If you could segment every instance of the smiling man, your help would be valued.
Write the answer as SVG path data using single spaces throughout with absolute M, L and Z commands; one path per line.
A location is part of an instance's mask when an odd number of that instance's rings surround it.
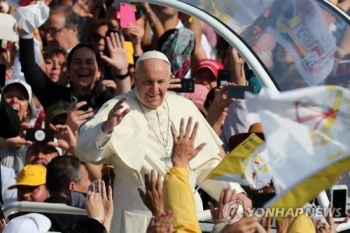
M 114 203 L 115 208 L 111 233 L 124 233 L 145 232 L 152 214 L 145 205 L 139 195 L 138 188 L 144 188 L 144 174 L 154 169 L 160 172 L 163 177 L 172 166 L 171 161 L 171 154 L 173 146 L 173 140 L 170 128 L 172 123 L 179 133 L 180 119 L 192 117 L 194 121 L 199 123 L 198 131 L 195 146 L 206 143 L 204 149 L 189 163 L 190 181 L 192 188 L 203 182 L 207 175 L 217 166 L 224 154 L 221 147 L 222 143 L 215 133 L 192 102 L 186 98 L 167 92 L 171 75 L 170 62 L 164 54 L 154 51 L 149 51 L 140 56 L 135 67 L 135 88 L 129 92 L 107 102 L 96 115 L 81 128 L 77 145 L 76 155 L 82 160 L 88 162 L 97 162 L 102 163 L 108 161 L 114 165 L 115 178 L 114 183 Z M 207 181 L 201 186 L 203 190 L 218 200 L 221 190 L 229 184 L 227 182 Z M 237 190 L 237 198 L 250 207 L 251 203 L 244 193 L 240 185 L 231 183 L 232 187 Z M 202 210 L 202 203 L 197 191 L 194 195 L 198 211 Z

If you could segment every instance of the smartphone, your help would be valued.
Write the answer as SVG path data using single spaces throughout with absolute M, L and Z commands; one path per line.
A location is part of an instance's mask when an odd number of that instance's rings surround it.
M 179 93 L 194 93 L 195 89 L 195 79 L 193 78 L 184 79 L 186 78 L 182 79 L 181 80 L 181 88 L 173 89 L 169 89 L 172 91 Z
M 272 193 L 256 193 L 252 195 L 252 207 L 255 208 L 263 208 L 265 204 L 269 202 L 269 201 L 275 197 L 275 192 L 270 192 Z
M 219 71 L 218 69 L 217 85 L 217 87 L 219 87 L 227 84 L 229 81 L 231 77 L 231 70 L 227 69 L 220 69 Z
M 126 3 L 120 3 L 120 27 L 123 28 L 127 28 L 130 23 L 133 24 L 137 23 L 136 22 L 135 10 L 130 4 Z
M 92 100 L 93 96 L 92 93 L 88 92 L 89 93 L 80 93 L 78 97 L 78 102 L 83 102 L 83 101 L 87 102 L 87 104 L 79 108 L 79 110 L 83 111 L 87 111 L 90 107 L 93 107 Z
M 34 128 L 30 129 L 27 129 L 26 132 L 25 138 L 27 141 L 36 142 L 47 142 L 54 141 L 54 134 L 52 130 L 48 129 L 41 129 Z
M 341 222 L 345 220 L 347 211 L 347 205 L 348 189 L 346 185 L 336 185 L 332 187 L 332 189 L 331 202 L 333 206 L 333 217 L 335 222 Z
M 254 93 L 255 89 L 255 87 L 253 86 L 229 86 L 227 90 L 227 96 L 228 98 L 241 99 L 245 99 L 245 92 L 249 92 Z
M 350 60 L 344 60 L 337 63 L 334 65 L 333 74 L 337 76 L 340 75 L 349 75 L 350 73 Z
M 4 87 L 6 79 L 6 65 L 2 64 L 0 64 L 0 89 L 1 91 L 3 87 Z

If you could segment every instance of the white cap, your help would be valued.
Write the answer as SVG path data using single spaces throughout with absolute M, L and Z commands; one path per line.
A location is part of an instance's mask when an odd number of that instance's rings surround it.
M 155 51 L 149 51 L 145 53 L 144 53 L 138 58 L 136 63 L 135 66 L 135 70 L 138 64 L 139 63 L 145 60 L 152 59 L 157 59 L 162 60 L 171 65 L 170 61 L 168 59 L 165 54 L 162 53 L 158 51 L 153 50 Z
M 5 92 L 6 88 L 7 87 L 13 84 L 19 84 L 23 86 L 26 90 L 28 94 L 29 100 L 30 105 L 32 102 L 32 90 L 31 86 L 24 81 L 24 80 L 17 78 L 15 79 L 11 79 L 5 82 L 5 86 L 3 88 L 3 92 Z
M 51 226 L 51 221 L 45 216 L 41 214 L 33 213 L 25 215 L 21 216 L 20 216 L 13 219 L 9 222 L 2 232 L 3 233 L 17 233 L 21 232 L 30 233 L 47 233 L 49 230 Z

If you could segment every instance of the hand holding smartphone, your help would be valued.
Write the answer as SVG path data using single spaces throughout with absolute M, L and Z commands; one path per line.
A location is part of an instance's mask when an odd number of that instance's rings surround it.
M 231 70 L 225 69 L 220 69 L 219 71 L 218 69 L 217 85 L 217 87 L 223 86 L 227 84 L 230 80 L 231 76 Z
M 245 99 L 245 92 L 247 92 L 254 93 L 255 89 L 255 87 L 253 86 L 229 86 L 227 90 L 227 96 L 228 98 L 241 99 Z
M 333 206 L 333 214 L 334 222 L 340 222 L 345 221 L 347 210 L 347 209 L 348 187 L 345 185 L 336 185 L 332 187 L 332 189 L 331 202 Z
M 87 93 L 80 93 L 78 97 L 78 102 L 83 102 L 84 100 L 87 104 L 79 108 L 78 110 L 85 111 L 86 111 L 91 107 L 92 109 L 93 105 L 92 103 L 93 95 L 93 94 L 89 92 Z
M 171 89 L 168 90 L 173 91 L 177 93 L 194 93 L 195 89 L 195 79 L 191 78 L 187 79 L 188 78 L 183 78 L 185 79 L 181 79 L 181 88 Z

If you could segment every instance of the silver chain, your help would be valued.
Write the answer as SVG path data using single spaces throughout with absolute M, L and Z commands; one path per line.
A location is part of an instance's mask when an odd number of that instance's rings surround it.
M 168 124 L 167 127 L 167 136 L 166 141 L 163 135 L 162 133 L 163 143 L 160 139 L 151 125 L 149 120 L 145 113 L 145 112 L 142 106 L 135 93 L 134 91 L 134 93 L 135 97 L 141 109 L 144 116 L 147 121 L 149 127 L 153 133 L 156 137 L 159 143 L 164 149 L 166 154 L 165 155 L 164 161 L 162 159 L 164 158 L 159 159 L 165 163 L 166 168 L 166 172 L 169 168 L 168 161 L 166 161 L 171 159 L 170 156 L 168 149 L 169 134 L 170 118 L 169 107 L 168 103 L 166 99 L 165 100 L 167 107 Z

